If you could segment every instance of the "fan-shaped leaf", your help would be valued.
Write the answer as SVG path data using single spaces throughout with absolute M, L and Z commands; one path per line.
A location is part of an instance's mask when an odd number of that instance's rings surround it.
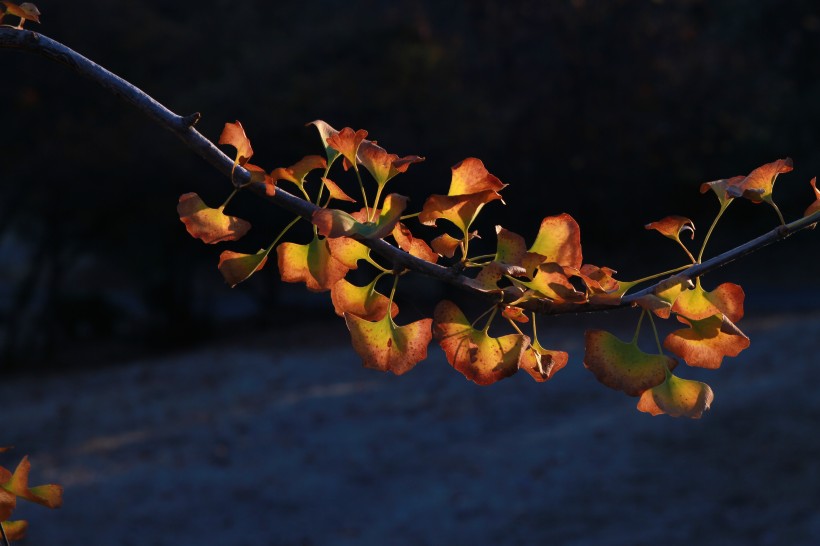
M 62 499 L 63 487 L 51 484 L 38 486 L 29 488 L 28 484 L 30 468 L 31 466 L 27 456 L 22 459 L 9 480 L 0 485 L 4 490 L 17 496 L 38 504 L 51 508 L 59 508 L 62 504 Z
M 720 315 L 716 315 L 700 320 L 694 320 L 680 319 L 690 327 L 672 332 L 668 335 L 663 344 L 666 349 L 683 359 L 690 366 L 713 369 L 719 368 L 725 356 L 734 357 L 750 345 L 750 339 Z
M 687 218 L 680 216 L 672 215 L 646 225 L 645 228 L 649 230 L 656 230 L 664 236 L 681 244 L 680 235 L 682 231 L 689 231 L 693 240 L 695 229 L 693 221 Z
M 755 169 L 748 175 L 741 180 L 728 185 L 726 190 L 728 195 L 735 197 L 743 197 L 757 203 L 764 201 L 771 202 L 773 187 L 777 177 L 780 174 L 789 172 L 793 170 L 793 163 L 791 158 L 785 158 L 761 166 Z
M 414 237 L 408 228 L 403 223 L 398 222 L 393 229 L 392 234 L 398 245 L 401 249 L 416 257 L 432 263 L 436 263 L 438 259 L 438 255 L 426 242 L 421 239 Z
M 357 269 L 359 260 L 368 260 L 370 249 L 358 241 L 347 237 L 326 239 L 332 257 L 339 261 L 349 269 Z
M 731 283 L 723 283 L 711 292 L 704 291 L 698 284 L 694 289 L 685 291 L 678 295 L 672 307 L 672 311 L 682 316 L 695 320 L 701 320 L 717 314 L 725 314 L 730 321 L 737 322 L 744 316 L 743 305 L 745 297 L 743 289 L 738 285 Z
M 356 200 L 345 193 L 336 183 L 331 180 L 327 178 L 321 178 L 328 190 L 331 199 L 333 199 L 350 202 L 355 202 Z
M 330 290 L 334 284 L 343 278 L 348 271 L 347 267 L 331 255 L 327 240 L 315 237 L 310 243 L 303 245 L 292 243 L 282 243 L 277 248 L 278 264 L 282 281 L 287 282 L 305 282 L 307 288 L 312 291 L 317 292 Z
M 809 216 L 819 211 L 820 211 L 820 190 L 818 190 L 816 183 L 816 176 L 810 182 L 815 195 L 815 201 L 805 210 L 804 217 Z
M 2 523 L 5 534 L 8 541 L 12 542 L 21 540 L 25 538 L 28 526 L 28 522 L 21 520 L 16 521 L 3 521 Z
M 705 193 L 710 190 L 713 191 L 719 200 L 721 207 L 723 207 L 729 202 L 733 200 L 732 196 L 727 194 L 727 189 L 739 183 L 746 177 L 742 176 L 737 176 L 729 179 L 721 179 L 701 184 L 700 189 L 700 193 Z
M 543 218 L 537 237 L 529 251 L 544 256 L 544 262 L 554 262 L 564 266 L 580 269 L 583 263 L 580 236 L 580 227 L 570 215 L 564 213 L 559 215 Z
M 240 165 L 244 165 L 253 155 L 253 151 L 249 140 L 245 133 L 243 126 L 239 121 L 232 123 L 226 123 L 217 143 L 221 145 L 228 145 L 233 146 L 236 150 L 236 155 L 234 163 Z
M 268 252 L 264 249 L 262 249 L 255 254 L 243 254 L 227 250 L 222 252 L 219 259 L 218 268 L 228 285 L 232 288 L 247 279 L 254 273 L 264 267 L 268 257 Z
M 344 156 L 347 162 L 351 166 L 357 164 L 357 153 L 360 145 L 367 135 L 367 131 L 361 129 L 355 132 L 352 128 L 346 127 L 341 130 L 327 137 L 327 144 Z
M 308 155 L 289 167 L 283 168 L 278 168 L 271 172 L 271 177 L 276 180 L 285 180 L 294 183 L 300 188 L 304 189 L 304 185 L 305 177 L 312 171 L 318 169 L 325 169 L 327 166 L 327 161 L 320 156 L 314 155 Z
M 407 198 L 397 194 L 390 194 L 385 198 L 384 205 L 376 222 L 369 222 L 361 223 L 351 214 L 335 209 L 322 208 L 315 211 L 311 219 L 321 235 L 332 238 L 345 236 L 349 237 L 354 235 L 369 239 L 381 239 L 391 232 L 400 218 L 407 204 Z
M 3 0 L 5 1 L 0 2 L 4 5 L 5 9 L 4 13 L 0 13 L 0 23 L 5 15 L 12 15 L 20 18 L 17 28 L 22 29 L 25 21 L 28 20 L 40 23 L 39 17 L 41 14 L 38 8 L 34 4 L 27 2 L 18 5 L 12 2 Z
M 569 356 L 567 352 L 550 350 L 543 348 L 536 339 L 524 352 L 520 364 L 520 368 L 527 372 L 536 382 L 543 382 L 549 380 L 559 371 L 565 367 L 568 361 Z
M 419 362 L 427 358 L 427 349 L 432 337 L 431 327 L 432 319 L 424 319 L 402 326 L 397 326 L 387 314 L 380 321 L 372 322 L 346 312 L 345 320 L 351 335 L 353 347 L 362 359 L 364 367 L 385 371 L 390 371 L 397 375 L 405 374 Z
M 352 284 L 343 279 L 335 283 L 331 291 L 331 298 L 336 314 L 343 317 L 345 313 L 351 314 L 368 321 L 380 321 L 386 315 L 389 304 L 389 299 L 375 290 L 375 280 L 369 284 L 361 287 Z M 398 307 L 394 302 L 391 306 L 391 317 L 395 317 L 398 312 Z
M 437 254 L 443 257 L 452 258 L 461 244 L 461 241 L 445 233 L 435 238 L 431 242 L 431 246 Z
M 383 148 L 379 146 L 374 142 L 364 140 L 360 145 L 358 151 L 358 160 L 368 171 L 376 181 L 379 186 L 383 186 L 392 178 L 401 173 L 406 172 L 411 164 L 424 161 L 423 157 L 413 155 L 400 158 L 395 154 L 390 154 Z
M 316 120 L 305 125 L 314 125 L 318 131 L 327 156 L 328 164 L 332 164 L 341 153 L 328 144 L 329 139 L 339 132 L 323 120 Z
M 208 207 L 196 193 L 187 193 L 180 196 L 177 208 L 178 213 L 189 234 L 209 244 L 225 241 L 237 240 L 246 234 L 251 226 L 249 222 L 236 217 L 225 215 L 222 207 L 217 209 Z
M 667 414 L 673 417 L 681 417 L 700 418 L 704 411 L 708 410 L 714 398 L 712 389 L 705 383 L 680 378 L 670 373 L 664 382 L 646 391 L 642 394 L 637 406 L 638 410 L 649 413 L 654 416 L 662 414 Z

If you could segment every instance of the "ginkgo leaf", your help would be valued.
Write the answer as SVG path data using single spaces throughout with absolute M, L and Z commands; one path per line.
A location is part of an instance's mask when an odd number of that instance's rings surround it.
M 450 185 L 447 196 L 453 196 L 480 193 L 486 191 L 500 191 L 507 186 L 488 171 L 481 160 L 471 157 L 463 160 L 452 167 L 451 169 L 452 175 Z
M 728 185 L 726 190 L 728 195 L 735 197 L 743 197 L 757 203 L 764 201 L 771 202 L 773 187 L 777 177 L 780 174 L 789 172 L 793 170 L 793 162 L 791 158 L 785 158 L 761 166 L 755 169 L 748 175 L 741 180 Z
M 678 295 L 672 307 L 672 311 L 682 316 L 695 320 L 701 320 L 717 314 L 724 314 L 731 322 L 738 322 L 744 315 L 743 305 L 745 297 L 743 289 L 738 285 L 728 282 L 722 284 L 710 292 L 703 290 L 699 283 L 693 289 L 684 291 Z
M 232 288 L 249 278 L 253 274 L 264 267 L 268 257 L 268 253 L 266 249 L 262 249 L 255 254 L 247 254 L 239 253 L 227 250 L 222 252 L 219 258 L 218 269 L 223 276 L 227 284 Z
M 0 21 L 2 21 L 4 15 L 12 15 L 20 18 L 17 28 L 22 29 L 25 21 L 28 20 L 40 23 L 39 17 L 41 14 L 38 8 L 34 4 L 27 2 L 18 5 L 12 2 L 3 0 L 1 3 L 5 6 L 5 13 L 0 13 Z
M 327 156 L 327 160 L 328 164 L 332 164 L 339 155 L 341 155 L 340 152 L 328 144 L 328 140 L 339 132 L 323 120 L 316 120 L 305 125 L 314 125 L 318 131 Z
M 205 243 L 212 244 L 220 242 L 238 240 L 252 227 L 250 223 L 242 219 L 224 214 L 223 207 L 215 208 L 208 207 L 197 194 L 192 192 L 181 195 L 177 208 L 178 213 L 189 234 L 194 237 L 200 239 Z
M 12 542 L 21 540 L 25 538 L 28 526 L 28 522 L 21 520 L 16 521 L 2 521 L 2 524 L 7 540 Z
M 322 180 L 329 193 L 331 199 L 334 199 L 349 202 L 355 202 L 356 200 L 348 195 L 334 182 L 328 178 L 322 178 Z
M 600 267 L 590 264 L 584 264 L 578 271 L 578 275 L 584 282 L 588 289 L 590 295 L 597 294 L 607 294 L 612 293 L 618 290 L 621 283 L 612 276 L 618 272 L 608 267 Z
M 528 348 L 524 351 L 520 364 L 520 369 L 525 370 L 536 382 L 543 382 L 552 378 L 555 374 L 566 366 L 569 356 L 567 352 L 546 349 L 539 344 L 535 339 Z
M 701 184 L 700 189 L 700 193 L 705 193 L 710 190 L 713 191 L 719 200 L 721 207 L 724 207 L 726 204 L 734 199 L 730 194 L 729 196 L 726 189 L 739 183 L 746 177 L 744 176 L 737 176 L 727 179 L 721 179 Z
M 637 396 L 646 390 L 662 383 L 666 377 L 667 370 L 672 370 L 678 364 L 673 358 L 658 354 L 649 354 L 641 351 L 636 342 L 624 342 L 608 332 L 601 330 L 588 330 L 585 334 L 585 347 L 584 366 L 591 371 L 600 382 L 611 388 L 622 391 L 631 396 Z
M 344 156 L 348 164 L 352 166 L 357 164 L 357 154 L 359 147 L 368 134 L 367 131 L 362 129 L 355 131 L 352 128 L 346 127 L 339 131 L 327 137 L 327 144 Z
M 707 384 L 697 381 L 683 379 L 669 373 L 667 377 L 663 383 L 645 391 L 642 395 L 637 405 L 637 410 L 649 413 L 654 416 L 665 414 L 674 417 L 686 417 L 698 419 L 702 416 L 703 412 L 709 409 L 714 397 L 713 391 Z
M 809 181 L 815 194 L 815 200 L 806 210 L 803 217 L 807 217 L 819 211 L 820 211 L 820 190 L 818 190 L 816 183 L 816 177 Z
M 347 237 L 326 239 L 331 256 L 343 264 L 349 269 L 357 269 L 359 260 L 368 260 L 370 249 L 358 241 Z
M 409 198 L 396 194 L 390 194 L 385 198 L 384 205 L 376 222 L 359 222 L 353 215 L 337 209 L 321 208 L 314 212 L 311 219 L 312 223 L 317 226 L 318 231 L 321 235 L 332 238 L 356 236 L 368 239 L 381 239 L 391 232 L 400 218 Z
M 544 262 L 553 262 L 561 265 L 580 269 L 583 262 L 580 238 L 580 228 L 576 221 L 568 214 L 564 213 L 559 215 L 547 217 L 542 220 L 536 239 L 529 251 L 544 257 Z
M 567 302 L 580 303 L 586 301 L 586 294 L 577 290 L 570 281 L 566 273 L 565 268 L 558 264 L 553 262 L 550 262 L 539 265 L 532 280 L 530 281 L 521 281 L 515 280 L 514 282 L 536 292 L 539 297 L 545 297 L 557 302 Z
M 328 244 L 327 239 L 315 237 L 310 243 L 303 245 L 292 243 L 282 243 L 277 248 L 278 265 L 283 282 L 305 282 L 307 288 L 311 291 L 318 292 L 330 290 L 336 282 L 344 278 L 349 269 L 343 264 L 332 256 Z
M 4 521 L 11 516 L 16 507 L 16 495 L 8 491 L 2 487 L 0 487 L 0 521 Z M 3 479 L 1 483 L 7 483 L 11 478 L 11 473 L 7 471 L 5 472 L 9 475 Z
M 253 156 L 253 151 L 249 140 L 245 133 L 244 129 L 240 122 L 237 121 L 233 123 L 226 123 L 217 143 L 221 145 L 228 145 L 233 146 L 236 150 L 236 155 L 234 164 L 243 165 Z
M 379 146 L 374 142 L 364 140 L 360 145 L 358 151 L 357 159 L 368 171 L 376 181 L 379 186 L 383 186 L 392 178 L 401 173 L 406 172 L 411 164 L 423 161 L 425 158 L 413 155 L 400 158 L 395 154 L 390 154 L 383 148 Z
M 291 182 L 295 184 L 300 188 L 304 189 L 304 185 L 305 177 L 312 171 L 318 169 L 325 169 L 327 166 L 327 161 L 320 156 L 314 155 L 308 155 L 289 167 L 283 168 L 278 168 L 271 172 L 271 177 L 277 180 L 283 180 Z
M 448 362 L 468 379 L 480 385 L 488 385 L 516 373 L 525 347 L 529 345 L 529 338 L 519 334 L 512 334 L 494 338 L 489 336 L 487 332 L 474 329 L 459 308 L 452 302 L 444 300 L 437 305 L 434 312 L 434 334 L 445 353 Z
M 672 215 L 659 220 L 645 225 L 645 229 L 650 230 L 656 230 L 664 236 L 681 244 L 680 235 L 682 231 L 689 231 L 692 239 L 694 238 L 695 227 L 693 222 L 688 218 L 680 216 Z
M 427 358 L 427 349 L 432 337 L 431 325 L 434 320 L 427 318 L 402 326 L 397 326 L 387 314 L 380 320 L 374 323 L 346 312 L 345 320 L 351 335 L 353 347 L 362 359 L 364 367 L 385 371 L 390 371 L 397 375 L 405 374 L 419 362 Z
M 59 508 L 62 504 L 63 487 L 52 484 L 38 486 L 30 488 L 28 484 L 30 469 L 31 466 L 27 456 L 21 460 L 10 479 L 0 485 L 4 490 L 17 496 L 38 504 L 51 508 Z
M 276 189 L 276 180 L 265 172 L 266 171 L 260 167 L 250 163 L 245 163 L 244 168 L 249 172 L 250 176 L 247 184 L 262 183 L 265 185 L 265 193 L 269 196 L 274 196 Z
M 369 321 L 380 321 L 387 313 L 388 306 L 391 310 L 391 317 L 395 317 L 398 312 L 398 307 L 394 302 L 391 306 L 387 297 L 375 290 L 376 279 L 369 284 L 361 287 L 354 285 L 343 278 L 336 283 L 331 290 L 331 298 L 336 314 L 342 316 L 347 313 Z
M 719 368 L 725 356 L 735 357 L 750 345 L 750 339 L 720 315 L 716 315 L 700 320 L 679 319 L 690 327 L 671 332 L 666 338 L 663 344 L 666 349 L 683 359 L 690 366 L 712 369 Z
M 501 226 L 496 226 L 497 242 L 497 247 L 494 261 L 501 263 L 520 265 L 527 253 L 526 243 L 523 237 L 516 233 L 506 229 Z
M 522 308 L 513 306 L 505 306 L 502 312 L 503 317 L 516 322 L 523 323 L 528 323 L 529 319 Z
M 461 240 L 455 238 L 445 233 L 435 238 L 431 242 L 431 246 L 437 254 L 443 257 L 452 258 L 461 244 Z
M 403 223 L 398 222 L 392 231 L 392 235 L 399 247 L 406 252 L 418 258 L 432 263 L 436 263 L 438 259 L 438 255 L 426 242 L 421 239 L 414 237 L 408 228 Z

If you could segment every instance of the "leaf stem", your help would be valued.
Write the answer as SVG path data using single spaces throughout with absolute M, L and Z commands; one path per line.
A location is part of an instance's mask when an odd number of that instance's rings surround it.
M 658 332 L 654 319 L 653 313 L 644 311 L 648 314 L 653 332 L 656 342 L 659 354 L 663 355 L 663 351 Z
M 240 189 L 235 187 L 232 192 L 219 208 L 220 211 L 225 209 L 225 208 L 239 191 L 239 190 Z
M 391 273 L 391 271 L 385 270 L 381 272 L 370 282 L 368 294 L 370 295 L 375 291 L 376 283 L 384 276 Z
M 401 216 L 400 219 L 402 221 L 416 217 L 418 217 L 421 213 L 421 211 L 419 211 L 419 212 Z
M 475 329 L 475 324 L 480 320 L 491 312 L 497 307 L 494 303 L 490 308 L 483 312 L 471 322 L 471 328 Z
M 483 330 L 484 334 L 488 334 L 487 333 L 496 315 L 498 310 L 498 306 L 494 305 L 491 310 L 491 313 Z
M 265 251 L 266 255 L 269 254 L 282 238 L 298 221 L 302 219 L 302 216 L 297 216 L 283 228 L 274 240 Z
M 781 224 L 781 226 L 785 226 L 786 222 L 779 208 L 774 202 L 775 201 L 769 201 L 769 202 L 774 209 L 778 216 Z
M 384 185 L 379 185 L 376 193 L 375 200 L 373 204 L 373 212 L 372 210 L 373 217 L 375 217 L 375 212 L 379 207 L 379 203 Z M 374 218 L 369 218 L 371 222 Z
M 652 280 L 658 278 L 673 274 L 684 270 L 689 268 L 694 264 L 688 264 L 683 266 L 666 271 L 658 273 L 645 277 L 638 279 L 633 281 L 625 282 L 625 284 L 635 285 Z
M 363 182 L 358 166 L 354 164 L 353 166 L 363 198 L 363 203 L 365 208 L 366 216 L 368 221 L 372 221 L 371 212 L 368 205 L 367 198 Z
M 636 327 L 635 333 L 631 342 L 632 345 L 637 345 L 638 338 L 642 325 L 643 319 L 647 312 L 646 309 L 642 309 L 642 311 Z
M 696 261 L 695 263 L 701 263 L 704 252 L 711 235 L 719 220 L 732 201 L 733 200 L 729 200 L 722 203 L 720 209 L 709 228 L 703 242 Z
M 325 187 L 325 184 L 323 180 L 318 191 L 316 200 L 315 202 L 318 207 Z M 335 156 L 327 165 L 324 171 L 322 178 L 327 178 L 331 167 L 337 158 L 339 156 Z M 302 192 L 305 192 L 304 188 Z M 309 197 L 307 200 L 310 201 Z

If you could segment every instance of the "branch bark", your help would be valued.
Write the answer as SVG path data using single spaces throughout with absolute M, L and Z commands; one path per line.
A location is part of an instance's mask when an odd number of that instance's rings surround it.
M 59 42 L 35 32 L 8 27 L 0 27 L 0 48 L 15 49 L 35 53 L 67 66 L 74 71 L 91 79 L 115 95 L 130 103 L 158 124 L 173 133 L 198 155 L 229 179 L 235 162 L 193 127 L 201 117 L 199 113 L 181 116 L 173 112 L 137 87 Z M 653 293 L 658 287 L 697 278 L 768 245 L 782 240 L 796 232 L 816 225 L 820 219 L 820 212 L 777 228 L 759 237 L 701 263 L 695 264 L 678 274 L 659 281 L 639 291 L 622 298 L 618 304 L 558 304 L 549 300 L 531 300 L 519 305 L 527 310 L 549 315 L 603 311 L 631 306 L 642 296 Z M 484 291 L 474 286 L 470 278 L 460 274 L 460 268 L 445 267 L 419 259 L 382 240 L 361 240 L 371 249 L 398 269 L 407 269 L 442 281 L 479 296 L 492 298 L 508 303 L 517 299 L 515 294 Z M 309 220 L 318 206 L 278 188 L 273 196 L 266 195 L 264 184 L 248 184 L 246 187 L 280 207 Z M 238 166 L 233 176 L 236 184 L 245 185 L 251 180 L 249 172 Z

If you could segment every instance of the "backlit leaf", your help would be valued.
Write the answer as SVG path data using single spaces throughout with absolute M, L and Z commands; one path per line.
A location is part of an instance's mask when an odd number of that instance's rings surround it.
M 436 263 L 438 259 L 438 255 L 426 242 L 421 239 L 414 237 L 408 228 L 403 223 L 398 222 L 393 229 L 392 234 L 396 242 L 401 249 L 418 258 L 432 263 Z
M 328 144 L 328 140 L 339 132 L 322 120 L 316 120 L 307 124 L 308 125 L 314 125 L 318 131 L 327 156 L 328 164 L 332 164 L 341 153 Z
M 213 244 L 219 242 L 236 240 L 244 236 L 251 227 L 250 223 L 242 219 L 224 214 L 222 206 L 217 209 L 208 207 L 196 193 L 187 193 L 180 196 L 177 208 L 178 213 L 189 234 L 209 244 Z
M 29 488 L 28 484 L 30 468 L 31 466 L 27 456 L 22 459 L 9 480 L 0 485 L 4 490 L 17 496 L 38 504 L 51 508 L 59 508 L 62 504 L 62 499 L 63 487 L 51 484 L 38 486 Z
M 334 182 L 328 178 L 321 178 L 328 190 L 331 199 L 333 199 L 350 202 L 355 202 L 356 200 L 348 195 Z
M 673 417 L 681 417 L 700 418 L 705 410 L 709 409 L 714 397 L 712 389 L 706 384 L 698 381 L 688 380 L 669 374 L 664 382 L 646 391 L 642 394 L 637 406 L 638 410 L 649 413 L 654 416 L 662 414 L 667 414 Z
M 733 200 L 732 196 L 727 194 L 727 189 L 739 183 L 746 177 L 742 176 L 737 176 L 727 179 L 721 179 L 701 184 L 700 189 L 700 193 L 705 193 L 710 190 L 712 190 L 718 198 L 721 206 L 723 207 L 729 202 Z
M 271 177 L 277 180 L 285 180 L 291 182 L 304 190 L 304 185 L 305 177 L 312 171 L 318 169 L 325 169 L 327 166 L 327 161 L 320 156 L 314 155 L 308 155 L 289 167 L 283 168 L 278 168 L 271 172 Z
M 693 289 L 682 292 L 677 297 L 672 307 L 672 311 L 682 316 L 695 320 L 701 320 L 717 314 L 725 314 L 730 321 L 737 322 L 744 316 L 743 305 L 745 297 L 743 289 L 738 285 L 731 283 L 723 283 L 711 292 L 707 292 L 698 285 Z
M 264 248 L 255 254 L 243 254 L 227 250 L 222 252 L 219 259 L 218 268 L 228 285 L 232 288 L 247 279 L 254 273 L 264 267 L 268 257 L 268 253 Z
M 736 328 L 732 328 L 720 314 L 700 320 L 694 320 L 680 319 L 690 327 L 677 330 L 668 335 L 663 344 L 666 349 L 683 359 L 690 366 L 713 369 L 719 368 L 725 356 L 734 357 L 750 345 L 750 339 Z
M 27 531 L 28 525 L 26 521 L 19 520 L 17 521 L 3 521 L 2 523 L 7 539 L 11 542 L 18 541 L 24 539 Z
M 304 282 L 309 290 L 316 292 L 326 291 L 331 289 L 335 283 L 342 279 L 348 273 L 348 268 L 332 256 L 329 249 L 327 239 L 315 237 L 310 243 L 303 245 L 292 243 L 282 243 L 277 247 L 278 265 L 283 282 Z
M 785 158 L 761 166 L 755 169 L 748 175 L 741 180 L 728 185 L 727 190 L 728 195 L 735 197 L 743 197 L 757 203 L 764 201 L 770 202 L 774 184 L 778 175 L 789 172 L 793 170 L 793 163 L 791 158 Z
M 361 223 L 352 215 L 341 210 L 324 208 L 318 209 L 314 212 L 311 220 L 321 235 L 332 238 L 345 236 L 349 237 L 354 235 L 369 239 L 381 239 L 391 232 L 400 218 L 407 204 L 407 197 L 396 194 L 390 194 L 385 198 L 384 205 L 376 222 L 369 222 Z
M 819 211 L 820 211 L 820 190 L 818 190 L 816 183 L 816 177 L 809 181 L 815 193 L 815 201 L 805 210 L 804 217 L 809 216 Z
M 233 146 L 236 150 L 236 155 L 234 163 L 239 165 L 243 165 L 253 156 L 253 151 L 249 140 L 245 133 L 244 129 L 240 122 L 237 121 L 233 123 L 226 123 L 217 143 L 221 145 L 228 145 Z
M 362 359 L 364 367 L 385 371 L 390 371 L 397 375 L 405 374 L 419 362 L 427 358 L 427 349 L 432 337 L 431 325 L 432 319 L 424 319 L 402 326 L 397 326 L 390 317 L 385 314 L 384 318 L 376 322 L 372 322 L 348 313 L 346 313 L 345 320 L 351 335 L 353 347 Z
M 567 352 L 550 350 L 543 348 L 536 339 L 524 352 L 520 364 L 520 369 L 525 370 L 536 382 L 543 382 L 552 378 L 555 374 L 566 366 L 569 356 Z
M 656 230 L 664 236 L 677 242 L 682 244 L 680 237 L 681 232 L 688 230 L 692 234 L 690 238 L 694 238 L 695 225 L 690 219 L 680 216 L 672 215 L 646 225 L 645 228 L 649 230 Z
M 346 127 L 341 130 L 327 137 L 327 144 L 344 156 L 350 166 L 357 164 L 357 153 L 360 145 L 367 135 L 367 130 L 362 130 L 354 131 L 352 128 Z
M 584 366 L 590 370 L 600 382 L 611 388 L 622 391 L 631 396 L 637 396 L 647 390 L 665 381 L 667 369 L 672 370 L 678 364 L 675 360 L 664 355 L 643 353 L 634 342 L 624 342 L 608 332 L 601 330 L 590 330 L 585 333 L 585 347 Z
M 347 237 L 326 239 L 331 256 L 343 264 L 350 269 L 357 269 L 359 260 L 368 260 L 370 249 L 358 241 Z
M 455 238 L 445 233 L 435 238 L 431 242 L 431 246 L 437 254 L 443 257 L 452 258 L 461 244 L 461 240 Z
M 354 315 L 368 321 L 380 321 L 386 315 L 389 304 L 388 298 L 375 290 L 375 280 L 369 284 L 361 287 L 352 284 L 343 278 L 335 284 L 331 290 L 331 298 L 336 314 L 343 317 L 346 313 Z M 398 312 L 398 307 L 394 302 L 391 307 L 391 317 L 395 317 Z
M 444 351 L 449 363 L 469 380 L 481 385 L 489 385 L 513 374 L 517 371 L 525 347 L 529 345 L 529 338 L 518 334 L 512 334 L 494 338 L 489 336 L 486 332 L 474 329 L 458 307 L 452 302 L 444 300 L 437 305 L 434 314 L 434 334 Z
M 452 173 L 451 182 L 447 196 L 453 196 L 480 193 L 486 191 L 491 191 L 498 192 L 507 186 L 487 170 L 482 161 L 476 158 L 467 158 L 455 165 L 451 169 Z
M 581 268 L 583 259 L 580 238 L 580 227 L 570 215 L 565 213 L 555 216 L 547 217 L 542 220 L 536 239 L 529 252 L 544 256 L 544 262 L 553 262 L 565 266 Z
M 27 2 L 18 5 L 12 2 L 3 0 L 1 3 L 5 6 L 5 13 L 0 14 L 0 21 L 2 21 L 4 15 L 12 15 L 20 18 L 17 28 L 22 29 L 25 21 L 28 20 L 40 23 L 39 17 L 41 14 L 38 8 L 34 4 Z
M 513 306 L 505 306 L 502 312 L 503 317 L 516 322 L 523 323 L 528 323 L 529 319 L 522 308 Z
M 552 262 L 539 265 L 532 280 L 530 281 L 516 281 L 514 282 L 537 292 L 539 296 L 548 298 L 556 302 L 570 302 L 578 303 L 586 301 L 586 295 L 575 288 L 570 281 L 564 268 L 559 264 Z
M 424 161 L 423 157 L 413 155 L 400 158 L 395 154 L 390 154 L 384 149 L 373 142 L 365 140 L 360 145 L 358 151 L 358 160 L 368 171 L 376 181 L 379 186 L 383 186 L 391 179 L 400 173 L 406 172 L 411 164 Z

